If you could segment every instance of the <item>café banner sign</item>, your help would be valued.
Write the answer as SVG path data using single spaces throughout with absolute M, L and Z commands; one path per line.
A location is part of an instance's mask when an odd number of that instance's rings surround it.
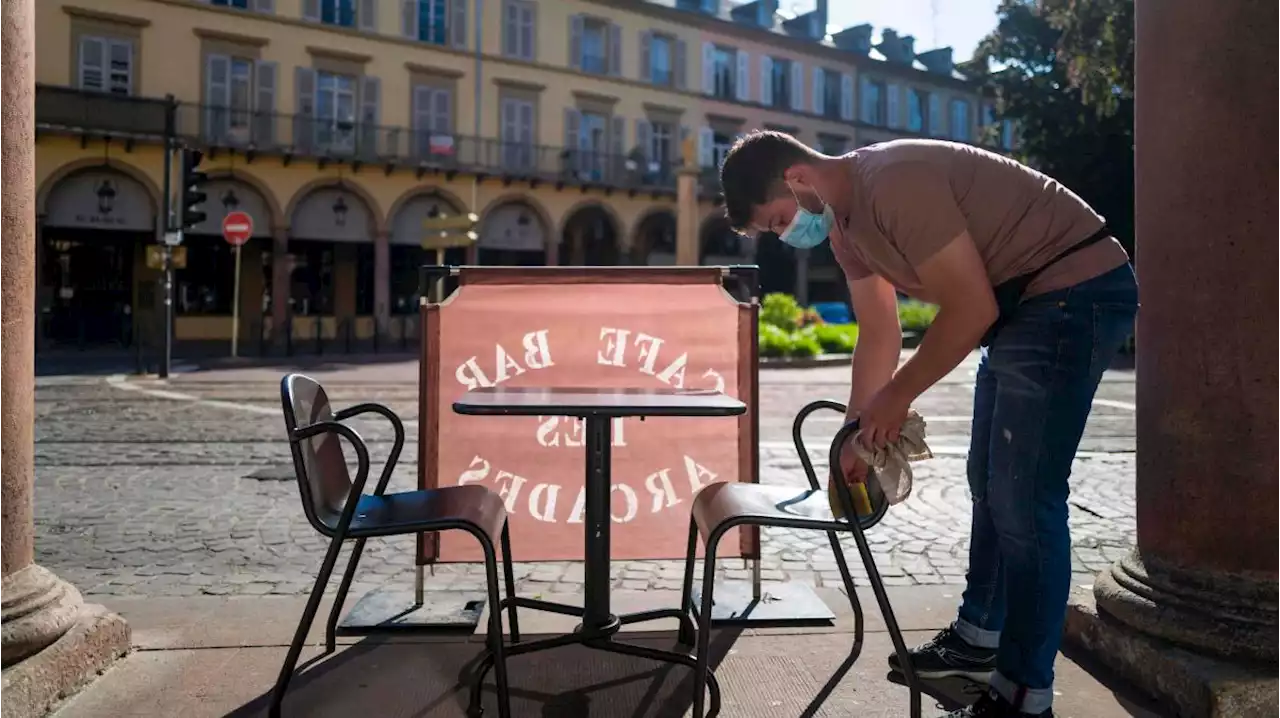
M 423 304 L 419 475 L 422 487 L 479 484 L 501 495 L 508 510 L 516 561 L 582 559 L 583 539 L 585 421 L 570 416 L 515 417 L 463 416 L 453 413 L 451 404 L 467 390 L 482 387 L 599 388 L 664 387 L 720 391 L 748 402 L 748 414 L 737 419 L 619 418 L 612 423 L 612 556 L 617 559 L 667 559 L 684 557 L 692 496 L 701 488 L 716 481 L 756 481 L 757 449 L 753 400 L 757 378 L 753 353 L 756 306 L 737 301 L 723 289 L 721 268 L 466 268 L 458 268 L 459 288 L 441 304 Z M 482 557 L 473 539 L 451 532 L 423 536 L 419 561 L 478 561 Z M 756 531 L 744 531 L 739 540 L 722 542 L 722 555 L 756 556 Z

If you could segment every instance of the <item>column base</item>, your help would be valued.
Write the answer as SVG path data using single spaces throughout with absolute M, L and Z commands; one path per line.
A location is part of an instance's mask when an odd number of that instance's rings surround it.
M 2 677 L 3 711 L 6 718 L 33 718 L 46 715 L 58 702 L 89 682 L 129 649 L 131 637 L 129 628 L 123 618 L 99 605 L 84 604 L 78 591 L 42 567 L 31 565 L 6 577 L 4 581 L 3 630 L 4 667 Z
M 1098 608 L 1107 615 L 1144 633 L 1196 651 L 1235 661 L 1269 663 L 1274 670 L 1277 660 L 1277 586 L 1275 577 L 1255 577 L 1190 570 L 1142 555 L 1135 550 L 1097 576 L 1094 593 Z
M 1066 643 L 1079 647 L 1131 684 L 1165 704 L 1171 714 L 1191 718 L 1232 718 L 1273 713 L 1280 695 L 1275 664 L 1269 665 L 1237 662 L 1193 652 L 1166 640 L 1143 633 L 1099 610 L 1093 591 L 1077 589 L 1072 595 L 1067 610 L 1064 637 Z

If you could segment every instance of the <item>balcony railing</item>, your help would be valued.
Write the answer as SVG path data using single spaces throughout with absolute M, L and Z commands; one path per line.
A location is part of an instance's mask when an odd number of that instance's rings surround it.
M 570 148 L 537 145 L 419 129 L 363 123 L 356 119 L 261 112 L 218 106 L 176 103 L 174 135 L 191 145 L 214 149 L 229 149 L 255 154 L 366 164 L 431 171 L 459 171 L 505 175 L 517 178 L 656 192 L 675 190 L 676 165 L 671 162 L 647 162 L 643 158 Z M 123 136 L 146 141 L 158 141 L 165 135 L 165 101 L 84 92 L 41 85 L 37 91 L 37 126 L 44 130 Z

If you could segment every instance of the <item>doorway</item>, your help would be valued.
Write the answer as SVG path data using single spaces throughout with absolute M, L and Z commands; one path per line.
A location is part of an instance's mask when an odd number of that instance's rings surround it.
M 135 254 L 142 245 L 142 238 L 132 233 L 88 230 L 64 231 L 46 229 L 42 249 L 41 284 L 46 290 L 44 303 L 41 307 L 42 337 L 54 347 L 126 347 L 131 344 L 134 324 L 133 287 Z

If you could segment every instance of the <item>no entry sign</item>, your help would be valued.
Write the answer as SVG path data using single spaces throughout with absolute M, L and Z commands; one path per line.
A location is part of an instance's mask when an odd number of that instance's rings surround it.
M 234 211 L 227 214 L 222 221 L 222 233 L 225 240 L 233 246 L 243 245 L 252 236 L 253 228 L 253 221 L 250 215 L 242 211 Z

